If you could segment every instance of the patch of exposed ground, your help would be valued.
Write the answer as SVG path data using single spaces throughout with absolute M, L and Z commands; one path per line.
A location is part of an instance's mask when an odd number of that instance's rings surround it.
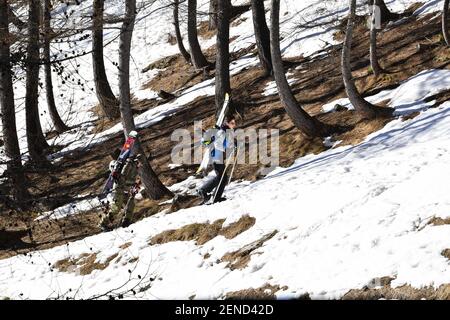
M 101 104 L 97 104 L 88 111 L 92 112 L 97 119 L 93 123 L 94 127 L 93 128 L 90 132 L 87 132 L 90 134 L 99 133 L 107 130 L 111 128 L 117 124 L 117 120 L 111 120 L 105 116 L 105 115 L 100 105 Z
M 237 221 L 227 226 L 222 228 L 218 234 L 223 236 L 227 239 L 232 239 L 239 235 L 240 234 L 254 226 L 256 219 L 247 215 L 246 215 L 242 217 Z
M 200 70 L 195 70 L 193 66 L 186 62 L 181 55 L 178 54 L 173 56 L 170 66 L 157 69 L 161 69 L 156 76 L 153 77 L 143 88 L 158 92 L 162 90 L 172 93 L 182 88 L 195 85 L 207 79 L 207 74 Z
M 403 122 L 406 121 L 411 120 L 418 116 L 419 114 L 420 116 L 420 112 L 418 111 L 414 112 L 413 112 L 407 115 L 402 116 L 401 119 Z
M 380 299 L 395 300 L 419 300 L 423 299 L 430 300 L 446 300 L 450 299 L 450 285 L 446 284 L 436 288 L 431 287 L 415 288 L 409 285 L 403 285 L 395 288 L 391 287 L 391 281 L 394 279 L 390 277 L 384 277 L 380 279 L 375 279 L 367 286 L 361 289 L 353 289 L 346 293 L 342 298 L 342 300 L 376 300 Z
M 276 299 L 276 293 L 281 290 L 285 291 L 289 288 L 286 286 L 281 287 L 278 285 L 265 284 L 264 286 L 257 288 L 252 288 L 236 291 L 230 292 L 225 295 L 225 300 L 272 300 Z
M 355 123 L 352 130 L 337 135 L 333 137 L 333 141 L 342 141 L 336 145 L 336 147 L 348 145 L 355 145 L 360 143 L 364 141 L 368 135 L 372 133 L 382 129 L 388 122 L 392 121 L 392 118 L 377 118 L 379 119 L 365 120 L 360 121 L 357 123 Z
M 180 54 L 176 54 L 167 58 L 163 58 L 151 64 L 143 70 L 148 71 L 154 69 L 159 69 L 158 73 L 147 83 L 142 88 L 152 90 L 159 93 L 160 97 L 164 98 L 164 94 L 172 94 L 184 88 L 191 87 L 204 81 L 215 77 L 215 72 L 214 68 L 210 68 L 198 70 L 194 68 L 191 64 L 186 62 Z M 230 62 L 235 61 L 246 54 L 253 51 L 254 47 L 253 44 L 246 48 L 242 49 L 236 52 L 230 53 Z M 216 53 L 215 45 L 203 51 L 208 61 L 214 64 Z M 136 102 L 133 110 L 141 111 L 145 109 L 141 106 L 136 106 Z M 157 104 L 151 105 L 152 101 L 148 101 L 143 105 L 155 107 Z M 166 101 L 159 102 L 162 103 L 167 102 L 167 98 Z M 230 39 L 231 43 L 234 39 Z
M 428 225 L 438 226 L 445 225 L 450 225 L 450 216 L 449 218 L 433 217 L 428 223 Z
M 139 257 L 133 257 L 135 258 L 130 258 L 132 259 L 128 260 L 128 263 L 134 263 L 138 261 L 139 261 Z
M 115 264 L 119 264 L 121 262 L 122 266 L 124 266 L 128 264 L 133 264 L 139 261 L 139 257 L 134 257 L 129 259 L 125 261 L 122 261 L 123 256 L 121 255 L 119 255 L 114 261 Z
M 217 32 L 217 29 L 210 29 L 209 26 L 209 22 L 207 21 L 200 21 L 202 22 L 198 23 L 198 36 L 203 39 L 206 40 L 210 39 L 216 36 Z
M 144 73 L 154 69 L 164 69 L 173 66 L 173 64 L 177 61 L 180 56 L 179 54 L 175 54 L 175 55 L 168 56 L 157 60 L 158 61 L 153 62 L 143 69 L 142 72 Z
M 136 200 L 135 208 L 132 221 L 140 220 L 142 219 L 153 215 L 169 208 L 169 204 L 160 204 L 163 203 L 165 199 L 168 199 L 168 197 L 164 199 L 158 200 L 153 200 L 145 198 L 143 200 L 137 201 Z
M 246 267 L 250 261 L 252 253 L 257 249 L 261 247 L 264 243 L 272 238 L 278 232 L 276 230 L 270 233 L 255 241 L 246 245 L 239 250 L 227 253 L 221 258 L 220 262 L 228 262 L 227 267 L 232 270 L 236 270 L 236 269 L 240 270 Z
M 151 245 L 160 244 L 176 241 L 188 241 L 195 240 L 197 245 L 202 245 L 221 234 L 228 239 L 231 239 L 242 233 L 250 228 L 254 225 L 255 221 L 254 217 L 242 216 L 237 222 L 233 223 L 226 227 L 221 227 L 226 219 L 219 219 L 212 223 L 196 223 L 187 225 L 177 229 L 164 231 L 159 234 L 152 237 L 149 242 Z
M 4 247 L 0 245 L 0 259 L 8 258 L 17 254 L 24 254 L 38 250 L 48 249 L 58 245 L 62 245 L 74 241 L 99 233 L 100 231 L 97 225 L 99 221 L 99 213 L 95 211 L 92 211 L 81 214 L 82 218 L 78 217 L 70 216 L 57 220 L 45 220 L 33 221 L 37 216 L 36 212 L 29 215 L 23 216 L 19 219 L 13 218 L 15 222 L 12 226 L 8 221 L 7 216 L 0 217 L 0 224 L 8 237 L 8 242 L 6 242 Z M 13 237 L 14 233 L 18 237 Z M 31 231 L 31 237 L 29 231 Z
M 75 258 L 68 258 L 60 260 L 53 264 L 52 267 L 62 272 L 75 273 L 82 275 L 86 275 L 90 274 L 95 270 L 103 270 L 107 268 L 112 260 L 113 260 L 119 255 L 117 253 L 107 258 L 105 262 L 101 262 L 97 261 L 97 253 L 85 253 Z
M 446 249 L 442 251 L 441 254 L 441 255 L 450 260 L 450 249 Z
M 168 213 L 172 213 L 178 211 L 182 209 L 193 207 L 199 205 L 203 202 L 203 199 L 197 196 L 187 195 L 177 195 L 176 199 L 173 199 L 173 200 L 167 212 Z
M 132 244 L 132 242 L 129 242 L 125 243 L 123 245 L 119 246 L 119 248 L 124 250 L 125 249 L 129 248 Z
M 212 224 L 208 223 L 196 223 L 184 226 L 178 229 L 170 230 L 165 231 L 155 236 L 150 239 L 150 245 L 161 244 L 176 241 L 188 241 L 195 240 L 197 245 L 201 245 L 207 242 L 217 236 L 220 229 L 225 219 L 221 219 L 214 222 Z
M 6 249 L 15 245 L 18 246 L 27 247 L 27 243 L 22 239 L 27 238 L 31 239 L 31 229 L 20 229 L 16 230 L 10 229 L 8 230 L 0 229 L 0 249 Z
M 101 218 L 101 212 L 94 209 L 74 216 L 70 215 L 56 220 L 50 220 L 46 219 L 35 221 L 32 220 L 38 216 L 38 212 L 31 213 L 30 215 L 24 216 L 17 213 L 11 213 L 11 219 L 6 214 L 0 218 L 0 259 L 8 258 L 17 254 L 25 254 L 37 250 L 41 250 L 64 244 L 85 238 L 87 236 L 102 232 L 98 226 Z M 163 205 L 160 204 L 163 200 L 158 201 L 146 199 L 136 201 L 134 216 L 133 221 L 145 218 L 171 207 L 167 204 Z M 117 216 L 115 222 L 119 223 L 121 217 Z

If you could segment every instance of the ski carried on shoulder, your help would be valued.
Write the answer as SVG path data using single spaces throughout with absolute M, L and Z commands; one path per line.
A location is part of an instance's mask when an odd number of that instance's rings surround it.
M 112 171 L 111 172 L 106 182 L 102 191 L 99 196 L 99 199 L 103 199 L 112 191 L 115 181 L 119 178 L 122 171 L 123 167 L 128 159 L 132 153 L 134 145 L 136 141 L 136 137 L 129 137 L 125 142 L 122 148 L 119 156 Z
M 223 105 L 216 122 L 214 127 L 219 130 L 222 126 L 229 108 L 230 102 L 230 95 L 226 92 Z M 209 164 L 211 155 L 211 150 L 212 144 L 210 144 L 206 149 L 204 152 L 203 158 L 201 163 L 197 171 L 195 172 L 198 174 L 203 171 L 206 170 Z
M 221 126 L 222 126 L 225 119 L 226 114 L 227 114 L 230 103 L 230 96 L 227 92 L 225 95 L 224 102 L 222 106 L 221 112 L 220 112 L 215 125 L 218 130 Z

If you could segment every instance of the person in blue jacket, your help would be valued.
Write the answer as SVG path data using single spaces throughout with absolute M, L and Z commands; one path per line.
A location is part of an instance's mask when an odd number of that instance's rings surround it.
M 234 134 L 234 130 L 236 127 L 236 118 L 232 115 L 226 117 L 223 125 L 212 133 L 207 133 L 202 139 L 202 144 L 210 146 L 210 156 L 215 175 L 209 178 L 198 191 L 199 195 L 203 198 L 203 203 L 207 202 L 210 198 L 213 191 L 217 188 L 215 198 L 217 203 L 226 199 L 221 196 L 228 181 L 228 177 L 225 172 L 226 166 L 225 164 L 228 157 L 233 155 L 233 150 L 235 147 Z

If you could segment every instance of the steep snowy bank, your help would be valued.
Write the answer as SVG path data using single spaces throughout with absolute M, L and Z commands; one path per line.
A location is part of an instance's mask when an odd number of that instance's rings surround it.
M 395 278 L 391 286 L 407 284 L 417 287 L 426 286 L 437 286 L 450 282 L 449 261 L 440 253 L 450 246 L 450 225 L 435 226 L 427 224 L 432 217 L 450 217 L 450 200 L 447 189 L 450 170 L 450 102 L 439 107 L 422 111 L 418 116 L 410 120 L 394 120 L 381 130 L 372 134 L 361 144 L 331 149 L 321 154 L 300 158 L 289 168 L 276 170 L 267 178 L 251 184 L 245 182 L 230 189 L 227 195 L 231 200 L 216 205 L 191 208 L 168 215 L 160 214 L 146 219 L 127 228 L 94 236 L 62 246 L 0 261 L 0 295 L 15 298 L 42 298 L 62 296 L 88 298 L 122 286 L 120 292 L 141 283 L 145 290 L 136 290 L 136 296 L 150 299 L 169 298 L 219 298 L 231 291 L 260 287 L 267 283 L 288 288 L 277 293 L 277 297 L 297 297 L 308 292 L 312 298 L 339 298 L 349 290 L 362 287 L 375 278 L 390 276 Z M 225 219 L 224 225 L 229 225 L 247 214 L 255 219 L 255 225 L 232 239 L 219 236 L 199 246 L 193 241 L 181 241 L 149 245 L 149 239 L 164 231 L 195 223 L 213 222 L 219 219 Z M 225 254 L 239 249 L 277 230 L 276 234 L 251 254 L 251 258 L 246 268 L 230 270 L 225 262 L 219 262 Z M 75 260 L 83 254 L 98 266 L 89 272 L 76 266 L 64 269 L 62 261 Z M 401 105 L 403 90 L 397 90 L 397 94 L 390 96 L 393 106 Z M 409 81 L 404 84 L 413 94 L 425 89 L 426 83 L 413 87 Z M 443 82 L 446 74 L 437 72 Z

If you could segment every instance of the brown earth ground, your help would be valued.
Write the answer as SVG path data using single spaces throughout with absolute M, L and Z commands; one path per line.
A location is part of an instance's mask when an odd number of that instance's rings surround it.
M 197 245 L 202 245 L 219 235 L 223 236 L 227 239 L 232 239 L 252 227 L 255 223 L 255 218 L 247 216 L 243 216 L 237 221 L 225 227 L 222 226 L 226 219 L 220 219 L 212 223 L 198 223 L 190 224 L 175 230 L 168 230 L 154 236 L 149 241 L 149 245 L 161 244 L 176 241 L 188 241 L 195 240 Z
M 88 150 L 77 150 L 66 156 L 51 168 L 39 171 L 29 169 L 27 175 L 31 182 L 30 189 L 35 199 L 34 210 L 26 213 L 19 213 L 0 202 L 0 259 L 15 255 L 68 243 L 101 232 L 97 226 L 101 211 L 92 211 L 54 221 L 46 220 L 34 222 L 40 212 L 51 210 L 71 202 L 79 195 L 94 196 L 100 191 L 108 174 L 107 169 L 113 152 L 123 142 L 122 134 L 116 134 L 111 139 Z M 434 68 L 450 68 L 450 48 L 446 47 L 442 39 L 439 19 L 428 16 L 420 20 L 410 19 L 396 27 L 379 34 L 379 52 L 382 66 L 390 72 L 376 78 L 370 71 L 368 58 L 369 38 L 368 30 L 360 24 L 355 30 L 353 68 L 359 90 L 367 97 L 383 90 L 395 88 L 403 81 L 423 70 Z M 341 127 L 332 139 L 342 140 L 341 144 L 355 144 L 360 142 L 369 134 L 383 127 L 391 119 L 360 121 L 353 111 L 341 110 L 326 114 L 321 113 L 321 105 L 345 96 L 340 67 L 341 45 L 335 45 L 324 50 L 322 55 L 315 58 L 300 57 L 286 61 L 286 66 L 297 80 L 292 87 L 299 102 L 313 116 L 328 124 Z M 261 70 L 254 66 L 232 77 L 232 93 L 237 109 L 242 116 L 238 126 L 242 128 L 275 128 L 280 130 L 280 165 L 289 166 L 299 157 L 312 153 L 317 154 L 327 149 L 320 139 L 306 140 L 293 125 L 284 110 L 277 95 L 266 97 L 261 95 L 271 79 L 263 76 Z M 193 120 L 203 120 L 206 127 L 214 123 L 214 97 L 198 97 L 195 101 L 185 106 L 173 115 L 164 119 L 158 123 L 140 131 L 143 144 L 153 167 L 164 184 L 169 185 L 182 181 L 195 172 L 196 165 L 168 169 L 170 152 L 175 143 L 169 139 L 174 129 L 183 128 L 193 130 Z M 177 95 L 179 91 L 214 76 L 214 72 L 197 72 L 177 55 L 160 61 L 146 68 L 167 68 L 146 85 L 147 87 Z M 170 212 L 198 204 L 197 198 L 185 197 L 176 208 L 166 205 L 160 205 L 161 201 L 144 200 L 137 203 L 135 219 L 139 220 L 166 209 Z M 234 179 L 256 180 L 260 178 L 258 165 L 243 165 L 236 168 Z M 154 100 L 134 102 L 134 110 L 138 115 L 162 103 Z M 450 98 L 450 90 L 434 96 L 437 106 Z M 233 61 L 248 53 L 256 54 L 254 45 L 233 55 Z M 367 291 L 352 291 L 346 298 L 367 297 Z M 97 121 L 97 131 L 109 127 L 112 123 Z M 206 52 L 209 61 L 214 61 L 215 49 L 210 47 Z M 9 195 L 10 189 L 6 183 L 0 186 L 0 193 Z M 369 298 L 380 297 L 379 291 L 370 292 Z M 431 293 L 426 297 L 441 297 L 446 294 L 440 293 Z M 96 259 L 81 257 L 80 263 Z M 221 230 L 221 225 L 212 228 L 215 233 Z M 187 238 L 200 239 L 197 233 Z M 247 296 L 247 292 L 238 292 L 238 296 Z M 393 294 L 382 293 L 388 297 L 398 297 Z M 236 295 L 230 293 L 229 299 Z M 412 8 L 405 15 L 411 14 Z M 68 263 L 61 262 L 61 267 Z
M 450 285 L 448 284 L 442 285 L 437 288 L 430 287 L 418 288 L 411 287 L 410 285 L 404 285 L 392 288 L 391 283 L 394 278 L 390 277 L 383 277 L 378 279 L 373 279 L 369 285 L 361 289 L 353 289 L 346 293 L 342 298 L 344 300 L 375 300 L 382 299 L 395 300 L 420 300 L 424 299 L 429 300 L 450 300 Z
M 225 299 L 230 300 L 272 300 L 276 298 L 275 295 L 276 292 L 282 290 L 286 290 L 288 289 L 287 285 L 281 288 L 279 285 L 274 285 L 266 284 L 259 288 L 253 288 L 230 292 L 225 295 Z

